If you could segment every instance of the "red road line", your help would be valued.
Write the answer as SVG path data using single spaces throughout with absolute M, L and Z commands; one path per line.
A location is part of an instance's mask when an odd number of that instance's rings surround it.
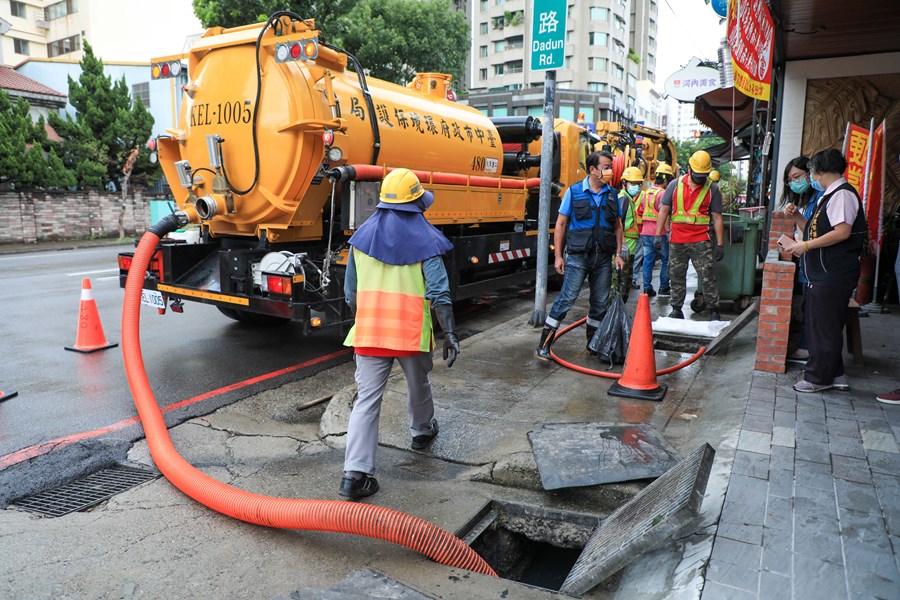
M 30 446 L 0 457 L 0 470 L 27 460 L 47 453 L 57 448 L 67 446 L 86 439 L 90 439 L 140 423 L 140 417 L 133 417 L 94 430 L 71 435 Z M 166 413 L 220 395 L 335 358 L 351 353 L 353 349 L 347 348 L 288 367 L 219 388 L 181 401 L 162 408 L 161 412 Z

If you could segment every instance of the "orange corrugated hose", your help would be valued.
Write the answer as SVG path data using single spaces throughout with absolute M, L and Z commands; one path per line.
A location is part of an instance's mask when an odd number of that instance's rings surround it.
M 473 550 L 461 540 L 438 526 L 411 515 L 374 505 L 336 501 L 268 497 L 238 489 L 213 479 L 185 461 L 174 448 L 162 415 L 147 378 L 140 347 L 140 300 L 144 274 L 161 236 L 178 226 L 174 214 L 166 217 L 143 236 L 134 256 L 126 283 L 122 320 L 122 346 L 128 382 L 145 432 L 152 458 L 165 477 L 182 492 L 206 506 L 228 516 L 254 524 L 277 528 L 324 531 L 355 534 L 379 539 L 406 546 L 442 564 L 496 576 L 492 568 Z M 170 229 L 162 222 L 170 219 L 176 224 Z
M 552 359 L 559 364 L 567 368 L 583 373 L 603 378 L 614 379 L 621 379 L 622 373 L 595 370 L 575 364 L 559 357 L 554 351 L 551 344 L 550 352 Z M 702 345 L 697 352 L 688 359 L 682 362 L 667 368 L 657 371 L 656 376 L 668 374 L 683 368 L 691 364 L 700 358 L 706 352 L 706 347 Z M 582 318 L 558 332 L 555 337 L 557 339 L 568 332 L 586 322 L 586 318 Z

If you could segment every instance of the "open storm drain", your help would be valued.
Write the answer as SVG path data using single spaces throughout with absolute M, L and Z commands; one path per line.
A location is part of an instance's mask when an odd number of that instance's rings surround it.
M 14 501 L 11 505 L 33 513 L 51 517 L 57 517 L 88 508 L 128 489 L 161 477 L 159 472 L 120 465 L 116 465 L 90 474 L 56 488 Z

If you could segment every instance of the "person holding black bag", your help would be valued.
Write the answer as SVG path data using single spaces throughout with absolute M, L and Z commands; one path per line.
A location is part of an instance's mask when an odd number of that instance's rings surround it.
M 590 290 L 586 337 L 589 343 L 607 312 L 610 289 L 611 273 L 614 255 L 616 268 L 620 269 L 625 265 L 619 251 L 623 244 L 623 228 L 616 191 L 611 185 L 613 156 L 608 152 L 600 151 L 589 155 L 586 162 L 589 177 L 567 189 L 559 209 L 554 233 L 555 271 L 564 277 L 561 290 L 546 319 L 536 352 L 538 360 L 551 361 L 550 348 L 560 324 L 574 304 L 586 278 L 589 282 Z

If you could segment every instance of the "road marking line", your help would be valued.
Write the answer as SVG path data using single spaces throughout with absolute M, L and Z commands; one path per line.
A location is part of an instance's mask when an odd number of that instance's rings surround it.
M 117 268 L 110 268 L 108 269 L 96 270 L 92 271 L 71 273 L 67 273 L 66 276 L 81 276 L 100 273 L 117 272 L 120 270 Z
M 67 446 L 83 440 L 98 437 L 140 423 L 139 417 L 133 417 L 93 430 L 71 435 L 34 445 L 0 457 L 0 470 L 47 453 L 55 449 Z M 323 362 L 352 353 L 352 348 L 346 348 L 288 367 L 209 391 L 161 408 L 163 414 L 242 388 Z

